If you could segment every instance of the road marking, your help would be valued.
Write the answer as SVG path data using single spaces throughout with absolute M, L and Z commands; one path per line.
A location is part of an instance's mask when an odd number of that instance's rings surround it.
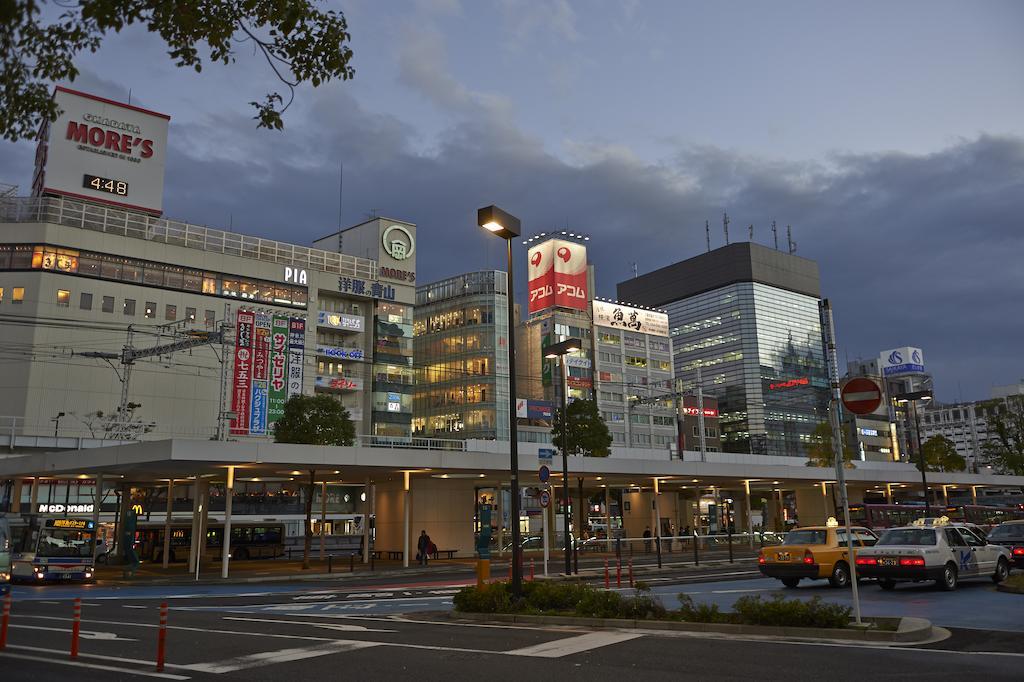
M 503 652 L 508 655 L 554 658 L 558 658 L 599 648 L 642 637 L 642 634 L 624 632 L 611 631 L 607 632 L 594 632 L 574 637 L 565 638 L 539 644 L 515 650 Z
M 71 661 L 53 657 L 34 656 L 23 654 L 16 654 L 0 650 L 0 657 L 31 661 L 105 671 L 133 675 L 175 680 L 190 680 L 190 677 L 168 673 L 161 673 L 89 663 L 78 661 Z
M 273 623 L 302 625 L 329 629 L 339 631 L 364 632 L 386 632 L 390 633 L 398 631 L 393 629 L 385 629 L 369 628 L 365 626 L 333 623 L 320 623 L 305 621 L 301 621 L 274 619 L 251 618 L 232 616 L 224 616 L 223 620 L 239 621 Z
M 355 640 L 337 640 L 312 647 L 286 649 L 258 653 L 224 660 L 219 662 L 188 664 L 180 667 L 188 670 L 216 674 L 223 674 L 256 667 L 299 660 L 378 646 L 380 643 Z
M 118 636 L 116 633 L 85 630 L 81 630 L 79 635 L 82 639 L 101 640 L 139 641 L 135 639 Z M 25 629 L 51 631 L 57 632 L 70 633 L 72 629 L 18 624 L 11 624 L 7 627 Z M 25 616 L 19 615 L 19 618 Z
M 144 609 L 151 608 L 143 605 L 122 605 L 122 608 L 140 609 Z

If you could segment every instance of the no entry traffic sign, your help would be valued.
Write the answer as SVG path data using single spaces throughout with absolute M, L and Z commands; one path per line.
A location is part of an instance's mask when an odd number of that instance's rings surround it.
M 864 415 L 874 412 L 881 405 L 882 395 L 881 390 L 877 383 L 867 378 L 854 378 L 846 383 L 841 392 L 841 397 L 844 407 L 851 412 L 858 415 Z

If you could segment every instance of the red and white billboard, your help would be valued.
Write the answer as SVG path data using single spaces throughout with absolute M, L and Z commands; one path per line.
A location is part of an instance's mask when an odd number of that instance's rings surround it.
M 161 214 L 169 118 L 164 114 L 58 86 L 53 96 L 60 112 L 54 123 L 45 122 L 40 132 L 33 183 L 33 195 L 56 194 L 157 214 Z
M 528 253 L 528 311 L 532 314 L 555 306 L 583 310 L 587 310 L 587 255 L 585 246 L 574 242 L 552 239 L 532 247 Z
M 236 320 L 236 335 L 234 359 L 234 375 L 232 395 L 232 412 L 236 413 L 230 424 L 230 434 L 235 435 L 248 435 L 250 419 L 250 397 L 252 382 L 254 329 L 255 316 L 253 312 L 238 310 Z

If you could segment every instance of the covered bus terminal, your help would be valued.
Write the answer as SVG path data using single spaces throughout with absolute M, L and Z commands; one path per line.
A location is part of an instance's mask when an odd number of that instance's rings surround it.
M 123 520 L 129 509 L 144 513 L 151 523 L 167 525 L 162 540 L 170 542 L 170 523 L 191 523 L 187 568 L 191 573 L 198 562 L 217 560 L 228 577 L 230 549 L 211 557 L 205 543 L 198 542 L 212 523 L 226 525 L 281 521 L 280 509 L 294 512 L 300 507 L 278 498 L 274 505 L 262 505 L 251 484 L 278 483 L 279 496 L 290 496 L 312 483 L 320 494 L 312 514 L 321 529 L 327 521 L 327 489 L 344 489 L 348 524 L 337 524 L 338 533 L 362 535 L 353 546 L 367 563 L 373 555 L 395 559 L 405 566 L 415 562 L 417 535 L 426 529 L 440 551 L 451 557 L 474 557 L 480 504 L 492 503 L 500 553 L 508 520 L 508 444 L 492 441 L 450 441 L 418 439 L 400 445 L 365 439 L 350 448 L 247 442 L 171 439 L 74 450 L 40 451 L 0 459 L 1 500 L 8 511 L 24 515 L 92 517 L 98 525 Z M 730 530 L 753 539 L 760 530 L 782 530 L 793 524 L 819 524 L 837 513 L 833 470 L 807 466 L 805 458 L 713 453 L 684 452 L 681 459 L 657 450 L 617 449 L 610 458 L 569 457 L 572 528 L 597 529 L 594 535 L 619 537 L 712 535 Z M 868 501 L 921 505 L 921 473 L 910 464 L 859 462 L 846 472 L 851 505 Z M 520 480 L 525 489 L 520 527 L 525 534 L 539 533 L 543 514 L 549 514 L 552 547 L 559 546 L 562 475 L 559 456 L 551 464 L 551 505 L 542 508 L 539 498 L 539 445 L 523 443 L 520 450 Z M 956 499 L 959 504 L 982 504 L 987 492 L 1024 488 L 1024 476 L 929 472 L 929 487 L 937 512 Z M 90 491 L 118 489 L 119 509 L 69 492 L 77 481 L 91 481 Z M 62 484 L 67 506 L 42 490 Z M 168 544 L 159 555 L 168 567 Z M 153 500 L 142 510 L 139 499 Z

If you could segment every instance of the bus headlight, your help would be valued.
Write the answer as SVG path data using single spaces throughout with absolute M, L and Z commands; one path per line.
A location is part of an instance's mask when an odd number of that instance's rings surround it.
M 38 579 L 42 579 L 45 577 L 43 572 L 40 572 L 39 569 L 36 569 L 35 577 Z
M 92 578 L 92 571 L 87 570 L 86 572 L 85 570 L 85 578 L 87 579 Z

